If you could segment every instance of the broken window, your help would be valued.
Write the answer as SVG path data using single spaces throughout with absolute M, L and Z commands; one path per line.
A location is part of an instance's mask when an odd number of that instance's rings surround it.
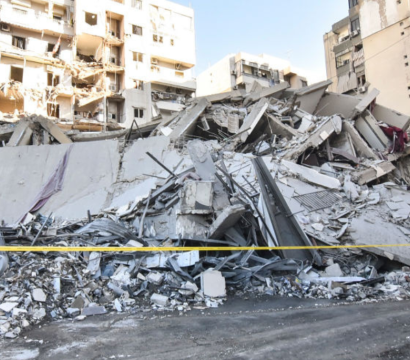
M 134 88 L 140 90 L 144 90 L 144 82 L 140 80 L 134 80 L 135 85 Z
M 184 72 L 179 71 L 175 71 L 175 76 L 180 78 L 184 78 Z
M 57 75 L 52 74 L 54 73 L 48 73 L 47 76 L 47 85 L 50 86 L 57 86 L 60 82 L 60 77 Z
M 353 8 L 354 6 L 358 5 L 358 0 L 349 0 L 349 8 Z
M 13 36 L 12 39 L 12 45 L 21 49 L 25 49 L 26 47 L 26 39 L 21 37 Z
M 132 0 L 132 4 L 131 5 L 132 7 L 137 9 L 140 10 L 142 9 L 142 1 L 140 0 Z
M 136 52 L 132 52 L 133 54 L 133 61 L 136 62 L 141 62 L 142 64 L 143 60 L 143 54 L 141 53 Z
M 153 40 L 154 42 L 163 43 L 163 36 L 162 36 L 155 34 L 153 36 Z
M 343 59 L 343 57 L 341 56 L 336 58 L 336 68 L 339 68 L 345 65 L 349 64 L 350 60 L 348 59 Z
M 135 35 L 143 36 L 141 35 L 143 35 L 143 31 L 142 27 L 136 25 L 132 25 L 132 33 Z
M 142 118 L 140 119 L 144 118 L 144 109 L 140 108 L 134 108 L 134 118 Z
M 352 33 L 354 31 L 359 31 L 360 29 L 360 22 L 359 18 L 357 18 L 351 21 L 351 29 Z
M 97 19 L 98 19 L 96 14 L 92 14 L 92 13 L 85 12 L 85 22 L 90 25 L 93 26 L 97 25 Z
M 52 103 L 48 103 L 47 106 L 47 115 L 51 117 L 54 117 L 59 118 L 60 116 L 60 105 L 58 104 Z
M 13 80 L 22 83 L 23 81 L 23 68 L 14 66 L 11 66 L 11 71 L 10 76 L 11 80 Z

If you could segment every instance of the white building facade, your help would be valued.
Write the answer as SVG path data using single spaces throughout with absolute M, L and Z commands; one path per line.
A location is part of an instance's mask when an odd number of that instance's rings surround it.
M 192 9 L 164 0 L 2 0 L 0 12 L 0 82 L 2 89 L 0 96 L 0 111 L 4 113 L 21 112 L 53 116 L 70 125 L 79 122 L 104 123 L 117 124 L 122 127 L 130 127 L 134 120 L 139 124 L 146 124 L 162 116 L 171 116 L 173 112 L 183 110 L 186 99 L 191 97 L 197 88 L 191 71 L 196 62 L 195 44 L 194 13 Z
M 304 71 L 292 67 L 289 61 L 264 54 L 260 55 L 254 55 L 241 52 L 241 53 L 228 55 L 205 71 L 196 77 L 198 86 L 197 92 L 197 96 L 204 96 L 231 91 L 237 89 L 244 89 L 249 92 L 253 86 L 270 87 L 287 80 L 291 87 L 296 89 L 304 87 L 308 85 L 308 81 L 305 77 L 298 75 Z

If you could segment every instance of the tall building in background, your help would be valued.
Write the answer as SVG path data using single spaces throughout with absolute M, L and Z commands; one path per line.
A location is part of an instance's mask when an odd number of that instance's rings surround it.
M 302 70 L 292 67 L 289 61 L 264 54 L 260 55 L 254 55 L 242 53 L 228 55 L 217 63 L 212 66 L 197 77 L 198 90 L 197 91 L 197 96 L 203 96 L 231 91 L 237 89 L 243 89 L 250 91 L 255 84 L 265 87 L 270 87 L 287 80 L 291 87 L 297 89 L 308 85 L 308 80 L 299 74 Z
M 332 30 L 324 35 L 324 43 L 326 59 L 327 78 L 333 80 L 333 84 L 329 90 L 340 93 L 363 94 L 376 87 L 381 92 L 377 99 L 378 103 L 409 115 L 410 111 L 410 18 L 410 10 L 409 1 L 387 0 L 347 0 L 349 7 L 349 15 L 333 25 Z
M 18 111 L 53 116 L 70 125 L 97 127 L 101 125 L 129 127 L 135 119 L 140 125 L 162 117 L 171 116 L 173 112 L 183 110 L 186 99 L 191 97 L 196 90 L 196 83 L 192 76 L 192 69 L 196 63 L 195 46 L 194 13 L 193 9 L 163 0 L 2 0 L 0 12 L 0 111 L 4 114 Z

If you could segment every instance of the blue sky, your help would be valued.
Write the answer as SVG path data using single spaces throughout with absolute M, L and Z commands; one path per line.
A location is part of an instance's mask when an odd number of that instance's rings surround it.
M 195 24 L 196 30 L 197 64 L 195 72 L 197 76 L 210 65 L 215 63 L 230 53 L 245 52 L 253 54 L 259 54 L 264 53 L 291 61 L 294 66 L 306 69 L 325 76 L 325 66 L 323 40 L 323 35 L 331 29 L 332 24 L 348 15 L 348 0 L 213 0 L 171 0 L 177 3 L 187 6 L 191 6 L 195 11 L 196 20 Z

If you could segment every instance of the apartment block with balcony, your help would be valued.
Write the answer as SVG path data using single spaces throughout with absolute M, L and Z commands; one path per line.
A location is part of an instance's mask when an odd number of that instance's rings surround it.
M 231 91 L 237 89 L 245 89 L 248 93 L 255 86 L 270 87 L 287 80 L 291 87 L 296 89 L 304 87 L 308 85 L 308 81 L 306 77 L 300 76 L 303 70 L 292 67 L 289 61 L 264 54 L 260 55 L 253 55 L 241 52 L 237 54 L 230 54 L 212 66 L 197 77 L 198 88 L 197 93 L 198 96 L 204 96 Z
M 163 117 L 169 116 L 185 107 L 185 101 L 192 96 L 196 89 L 196 83 L 192 76 L 192 69 L 195 64 L 195 47 L 194 14 L 192 9 L 164 0 L 61 0 L 57 1 L 35 0 L 2 0 L 0 14 L 0 60 L 1 74 L 0 111 L 4 113 L 21 112 L 42 114 L 55 117 L 69 129 L 117 129 L 131 126 L 134 120 L 141 125 Z
M 410 115 L 410 70 L 408 58 L 410 54 L 410 29 L 410 7 L 408 1 L 386 0 L 345 0 L 349 8 L 348 15 L 332 26 L 332 30 L 324 35 L 324 44 L 326 60 L 327 77 L 333 81 L 329 90 L 333 92 L 363 96 L 374 88 L 381 90 L 377 102 L 382 105 L 389 107 L 406 114 Z

